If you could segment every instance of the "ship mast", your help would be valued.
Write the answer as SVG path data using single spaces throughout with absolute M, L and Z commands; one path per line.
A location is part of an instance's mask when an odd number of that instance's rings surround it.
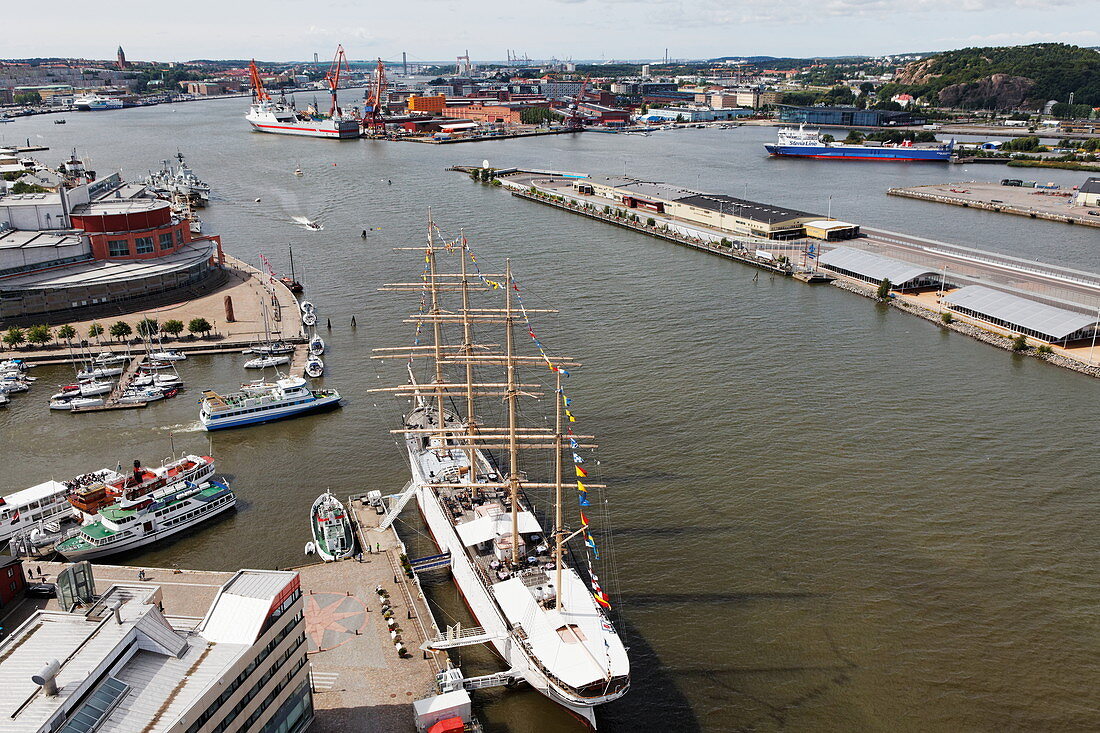
M 555 609 L 560 611 L 562 604 L 562 563 L 563 545 L 562 508 L 563 479 L 562 472 L 562 414 L 563 402 L 560 370 L 555 369 L 556 378 L 555 401 L 556 405 L 555 418 L 555 436 L 554 440 L 555 462 L 555 561 L 556 568 L 555 589 Z
M 512 563 L 518 565 L 519 555 L 518 513 L 519 473 L 517 468 L 518 454 L 517 423 L 517 402 L 518 390 L 516 386 L 512 305 L 512 284 L 510 258 L 506 261 L 505 280 L 506 295 L 505 312 L 506 340 L 506 399 L 508 403 L 509 457 L 509 469 L 508 486 L 510 494 L 512 517 Z
M 472 485 L 476 484 L 477 476 L 476 448 L 473 438 L 476 428 L 474 409 L 473 353 L 469 307 L 469 285 L 466 266 L 467 244 L 464 235 L 460 241 L 461 250 L 460 252 L 461 266 L 460 270 L 462 303 L 463 339 L 462 352 L 466 358 L 466 388 L 467 414 L 466 418 L 469 468 L 470 472 L 469 480 Z
M 441 312 L 438 295 L 436 261 L 434 247 L 433 221 L 429 210 L 428 237 L 426 252 L 428 260 L 431 298 L 431 308 L 429 312 L 433 321 L 435 376 L 437 399 L 437 423 L 439 430 L 440 451 L 445 451 L 446 445 L 444 410 L 445 391 L 443 387 L 443 349 Z

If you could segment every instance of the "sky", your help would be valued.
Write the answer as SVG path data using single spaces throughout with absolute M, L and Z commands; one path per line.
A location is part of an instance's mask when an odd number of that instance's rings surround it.
M 183 4 L 141 0 L 110 0 L 104 4 L 80 0 L 54 0 L 45 7 L 30 2 L 5 3 L 0 58 L 47 57 L 112 58 L 120 43 L 131 60 L 181 61 L 202 58 L 254 58 L 270 61 L 312 60 L 314 53 L 331 58 L 337 43 L 343 44 L 350 58 L 399 60 L 404 50 L 412 62 L 453 61 L 468 50 L 473 62 L 503 60 L 508 49 L 534 59 L 615 60 L 661 58 L 688 59 L 756 55 L 797 57 L 894 54 L 987 45 L 1014 45 L 1050 41 L 1100 47 L 1100 0 L 726 0 L 465 0 L 413 0 L 409 2 L 373 2 L 369 0 L 265 0 L 261 3 L 220 0 L 188 0 Z

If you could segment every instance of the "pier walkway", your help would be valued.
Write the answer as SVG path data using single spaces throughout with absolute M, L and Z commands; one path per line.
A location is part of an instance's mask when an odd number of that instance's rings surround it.
M 73 408 L 72 412 L 76 413 L 106 411 L 120 409 L 146 408 L 148 402 L 144 401 L 138 402 L 124 402 L 119 401 L 135 377 L 146 358 L 146 354 L 140 354 L 129 361 L 126 368 L 111 392 L 105 399 L 103 405 L 78 408 Z

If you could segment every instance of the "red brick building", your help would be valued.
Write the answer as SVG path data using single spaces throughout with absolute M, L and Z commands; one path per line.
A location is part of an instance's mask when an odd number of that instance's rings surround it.
M 26 585 L 26 580 L 21 559 L 12 556 L 0 555 L 0 608 L 6 607 L 14 600 L 22 595 Z

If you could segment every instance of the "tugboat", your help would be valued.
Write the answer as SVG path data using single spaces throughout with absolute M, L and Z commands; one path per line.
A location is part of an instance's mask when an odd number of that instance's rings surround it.
M 336 561 L 350 557 L 354 550 L 355 544 L 354 535 L 346 509 L 338 499 L 329 492 L 325 492 L 316 499 L 311 508 L 311 524 L 314 546 L 319 556 L 326 562 Z

